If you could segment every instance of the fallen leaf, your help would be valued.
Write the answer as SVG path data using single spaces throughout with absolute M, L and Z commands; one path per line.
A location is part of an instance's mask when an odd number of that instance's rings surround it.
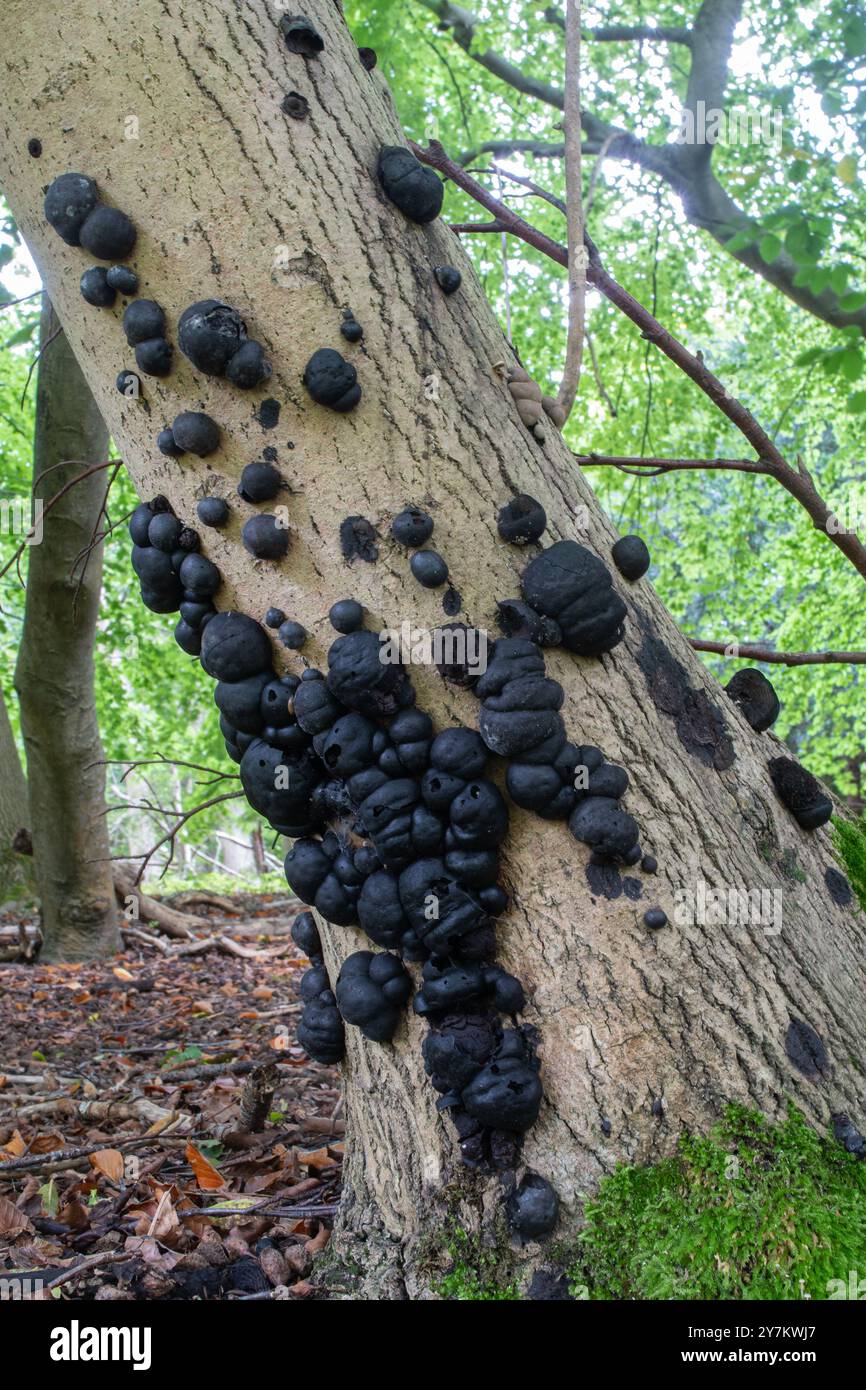
M 0 1200 L 0 1236 L 11 1239 L 23 1232 L 33 1233 L 33 1228 L 27 1216 L 7 1198 L 3 1197 Z
M 225 1184 L 225 1180 L 217 1170 L 192 1143 L 186 1145 L 185 1156 L 193 1170 L 197 1184 L 202 1190 L 212 1190 L 222 1188 Z
M 90 1164 L 112 1182 L 119 1185 L 123 1182 L 125 1167 L 124 1155 L 118 1149 L 102 1149 L 90 1155 Z

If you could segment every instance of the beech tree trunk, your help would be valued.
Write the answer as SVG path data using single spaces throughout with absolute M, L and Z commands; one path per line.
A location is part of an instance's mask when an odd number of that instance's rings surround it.
M 18 897 L 23 891 L 32 892 L 31 861 L 13 848 L 13 842 L 18 831 L 29 831 L 29 815 L 27 787 L 13 730 L 10 721 L 4 693 L 0 687 L 0 904 Z
M 119 942 L 104 797 L 105 769 L 96 713 L 93 678 L 93 645 L 101 591 L 102 545 L 95 547 L 85 568 L 74 562 L 81 551 L 90 544 L 100 513 L 109 474 L 102 470 L 72 487 L 43 517 L 43 539 L 29 548 L 25 617 L 15 676 L 27 763 L 34 868 L 41 909 L 44 943 L 41 956 L 50 960 L 92 960 L 116 952 Z M 43 299 L 34 447 L 34 495 L 47 503 L 88 466 L 108 458 L 109 433 L 48 298 Z
M 3 93 L 3 186 L 93 391 L 142 497 L 161 492 L 192 522 L 197 497 L 217 490 L 230 497 L 243 466 L 271 444 L 290 487 L 291 552 L 280 565 L 254 561 L 241 545 L 239 508 L 224 532 L 202 531 L 203 547 L 225 576 L 217 602 L 257 617 L 275 603 L 311 631 L 304 657 L 324 667 L 330 604 L 349 593 L 364 602 L 370 628 L 435 627 L 442 621 L 441 592 L 423 590 L 410 578 L 406 554 L 389 538 L 389 520 L 409 501 L 428 507 L 463 604 L 462 619 L 495 632 L 495 600 L 517 594 L 525 554 L 498 540 L 496 511 L 518 490 L 540 498 L 549 516 L 549 540 L 574 536 L 608 562 L 615 532 L 555 431 L 540 445 L 525 429 L 495 368 L 510 352 L 460 244 L 443 221 L 415 227 L 384 198 L 374 174 L 378 148 L 402 138 L 383 76 L 365 71 L 334 0 L 308 0 L 305 9 L 326 43 L 316 59 L 288 53 L 277 27 L 280 11 L 253 0 L 139 0 L 134 10 L 94 8 L 89 0 L 7 0 Z M 625 803 L 660 866 L 634 901 L 614 883 L 605 894 L 587 880 L 588 851 L 565 828 L 513 809 L 501 880 L 513 899 L 499 926 L 500 961 L 523 980 L 540 1037 L 546 1102 L 524 1145 L 526 1163 L 553 1182 L 563 1202 L 562 1237 L 579 1222 L 582 1198 L 618 1160 L 650 1162 L 671 1151 L 682 1128 L 706 1129 L 727 1101 L 741 1101 L 777 1118 L 791 1098 L 823 1130 L 835 1111 L 866 1115 L 866 1052 L 863 1027 L 866 929 L 851 907 L 837 905 L 823 881 L 834 859 L 827 832 L 803 833 L 773 793 L 766 762 L 785 750 L 772 733 L 756 735 L 699 662 L 646 581 L 631 586 L 614 576 L 628 610 L 625 641 L 598 661 L 548 651 L 548 673 L 566 687 L 565 721 L 572 742 L 597 744 L 632 777 Z M 370 1044 L 349 1028 L 345 1077 L 348 1144 L 345 1195 L 336 1245 L 365 1268 L 355 1292 L 378 1297 L 425 1297 L 449 1213 L 471 1229 L 491 1227 L 498 1207 L 498 1181 L 467 1173 L 420 1064 L 425 1025 L 409 1012 L 392 1045 Z M 145 294 L 164 305 L 172 327 L 190 302 L 212 296 L 238 307 L 275 365 L 272 380 L 251 395 L 196 373 L 179 352 L 169 378 L 146 378 L 144 402 L 127 401 L 113 386 L 119 368 L 133 366 L 116 312 L 88 308 L 77 291 L 87 255 L 60 242 L 42 216 L 42 187 L 67 169 L 88 173 L 140 229 L 133 257 Z M 677 922 L 675 894 L 712 888 L 776 889 L 781 895 L 782 927 Z M 300 380 L 308 357 L 320 346 L 343 347 L 356 363 L 364 398 L 349 416 L 313 405 Z M 153 447 L 156 432 L 186 408 L 208 411 L 223 428 L 223 448 L 204 462 L 165 459 Z M 438 723 L 476 724 L 477 703 L 424 665 L 411 669 L 419 700 Z M 339 549 L 339 525 L 348 513 L 379 524 L 379 561 L 348 566 Z M 805 1074 L 785 1050 L 792 1018 L 820 1034 L 830 1060 Z M 367 942 L 359 930 L 321 926 L 329 969 Z M 349 351 L 338 332 L 342 308 L 351 307 L 366 333 L 361 347 Z M 438 292 L 432 268 L 445 262 L 461 269 L 464 286 L 450 299 Z M 306 120 L 284 115 L 280 102 L 294 90 L 310 103 Z M 651 933 L 641 918 L 655 904 L 667 910 L 671 925 Z M 265 397 L 280 402 L 279 423 L 269 430 L 257 409 Z M 521 1276 L 540 1256 L 532 1246 L 513 1256 Z M 277 665 L 301 669 L 294 655 L 275 649 Z M 43 141 L 40 161 L 26 153 L 32 136 Z

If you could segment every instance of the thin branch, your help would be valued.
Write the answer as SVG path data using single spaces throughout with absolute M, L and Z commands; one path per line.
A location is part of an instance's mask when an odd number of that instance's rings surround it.
M 57 338 L 63 332 L 62 327 L 58 327 L 40 347 L 35 356 L 30 366 L 23 390 L 21 395 L 19 404 L 23 409 L 32 376 L 43 355 L 47 349 Z
M 582 29 L 582 36 L 585 40 L 602 42 L 637 41 L 657 41 L 691 46 L 691 34 L 689 29 L 684 26 L 653 26 L 642 24 L 638 25 L 619 25 L 599 26 Z M 544 11 L 544 19 L 560 28 L 565 30 L 565 20 L 557 7 L 551 6 Z
M 721 381 L 711 373 L 701 358 L 687 349 L 642 305 L 605 270 L 594 241 L 584 232 L 588 255 L 587 280 L 641 329 L 642 336 L 652 343 L 697 385 L 741 433 L 766 465 L 766 469 L 807 511 L 815 528 L 827 536 L 866 579 L 866 547 L 853 532 L 841 531 L 833 525 L 833 513 L 818 492 L 811 476 L 789 466 L 781 453 L 745 405 L 727 392 Z M 432 141 L 426 149 L 410 141 L 410 147 L 419 160 L 437 169 L 465 191 L 515 235 L 559 264 L 568 267 L 567 249 L 534 227 L 497 199 L 449 156 L 438 141 Z
M 574 458 L 581 468 L 611 466 L 625 472 L 638 473 L 644 476 L 657 476 L 671 471 L 684 470 L 707 470 L 720 469 L 769 475 L 769 469 L 759 460 L 717 458 L 713 459 L 672 459 L 629 456 L 609 456 L 592 453 L 587 455 L 575 454 Z
M 147 851 L 142 854 L 109 856 L 111 860 L 141 859 L 142 862 L 132 882 L 136 886 L 140 883 L 151 860 L 163 845 L 170 843 L 171 849 L 162 870 L 160 877 L 164 876 L 173 860 L 177 836 L 185 824 L 196 815 L 215 805 L 229 800 L 242 798 L 245 794 L 241 791 L 220 793 L 204 801 L 189 810 L 182 813 L 168 832 Z
M 608 408 L 611 418 L 617 418 L 618 413 L 615 403 L 606 388 L 601 373 L 593 336 L 585 329 L 585 337 L 597 389 Z
M 557 395 L 557 402 L 567 419 L 574 405 L 579 388 L 584 336 L 586 279 L 586 252 L 584 244 L 584 218 L 582 200 L 580 67 L 580 0 L 566 0 L 565 116 L 565 151 L 566 215 L 568 258 L 568 324 L 563 375 Z
M 62 498 L 71 488 L 97 472 L 115 465 L 117 460 L 109 460 L 89 466 L 85 471 L 69 481 L 48 501 L 44 503 L 42 513 L 43 521 L 45 516 Z M 12 566 L 18 562 L 34 533 L 35 528 L 31 527 L 26 538 L 16 550 L 4 566 L 0 570 L 0 579 L 4 576 Z
M 866 664 L 866 651 L 831 651 L 794 653 L 777 651 L 763 646 L 742 644 L 735 641 L 724 643 L 688 638 L 690 645 L 697 651 L 712 653 L 732 658 L 781 664 L 789 667 L 806 665 L 829 664 Z
M 455 223 L 449 224 L 451 230 L 458 234 L 471 233 L 491 233 L 504 232 L 505 228 L 504 224 L 497 220 L 484 223 L 480 222 L 460 223 Z
M 221 771 L 206 765 L 201 765 L 160 755 L 156 757 L 147 759 L 102 759 L 88 765 L 88 771 L 90 767 L 109 765 L 127 766 L 127 770 L 120 779 L 122 783 L 137 767 L 152 765 L 161 765 L 185 768 L 211 774 L 213 782 L 223 779 L 240 780 L 239 775 Z M 203 784 L 198 782 L 198 785 L 210 785 L 211 783 Z
M 41 296 L 42 288 L 23 296 L 9 300 L 0 302 L 0 311 L 28 301 Z

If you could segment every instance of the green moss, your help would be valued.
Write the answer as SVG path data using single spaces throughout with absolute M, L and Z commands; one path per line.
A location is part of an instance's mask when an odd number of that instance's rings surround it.
M 494 1250 L 482 1245 L 479 1239 L 471 1236 L 461 1227 L 455 1225 L 445 1247 L 453 1265 L 448 1273 L 433 1281 L 433 1290 L 442 1298 L 455 1301 L 488 1301 L 519 1300 L 520 1296 L 515 1284 L 508 1279 L 507 1271 L 509 1262 L 506 1252 Z
M 858 822 L 837 816 L 833 818 L 831 828 L 832 839 L 846 870 L 849 880 L 862 908 L 866 911 L 866 814 Z
M 729 1107 L 724 1120 L 707 1138 L 684 1137 L 675 1156 L 652 1167 L 621 1167 L 602 1181 L 597 1196 L 585 1209 L 587 1223 L 579 1238 L 577 1256 L 568 1271 L 573 1292 L 592 1299 L 774 1299 L 829 1298 L 833 1280 L 847 1281 L 851 1269 L 866 1275 L 866 1165 L 845 1152 L 837 1142 L 820 1137 L 792 1106 L 784 1125 L 776 1127 L 741 1107 Z

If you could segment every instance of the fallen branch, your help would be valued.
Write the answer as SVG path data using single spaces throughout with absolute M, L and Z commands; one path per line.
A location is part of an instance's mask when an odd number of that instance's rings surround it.
M 712 653 L 735 659 L 741 659 L 794 666 L 825 664 L 866 664 L 866 651 L 831 651 L 791 653 L 778 651 L 758 645 L 743 644 L 733 641 L 726 643 L 689 638 L 690 645 L 697 651 Z
M 192 1128 L 193 1121 L 192 1117 L 173 1110 L 169 1111 L 144 1098 L 140 1098 L 130 1101 L 103 1101 L 97 1100 L 77 1102 L 69 1098 L 24 1106 L 17 1111 L 18 1118 L 44 1117 L 55 1117 L 74 1118 L 87 1121 L 136 1121 L 146 1123 L 150 1126 L 149 1136 L 171 1132 L 175 1134 L 186 1133 Z
M 178 946 L 172 946 L 156 937 L 121 924 L 121 930 L 126 938 L 139 941 L 144 945 L 157 949 L 165 956 L 175 958 L 204 954 L 214 949 L 239 958 L 264 961 L 275 959 L 289 952 L 294 946 L 290 939 L 282 945 L 268 950 L 257 950 L 234 941 L 230 938 L 222 935 L 209 937 Z

